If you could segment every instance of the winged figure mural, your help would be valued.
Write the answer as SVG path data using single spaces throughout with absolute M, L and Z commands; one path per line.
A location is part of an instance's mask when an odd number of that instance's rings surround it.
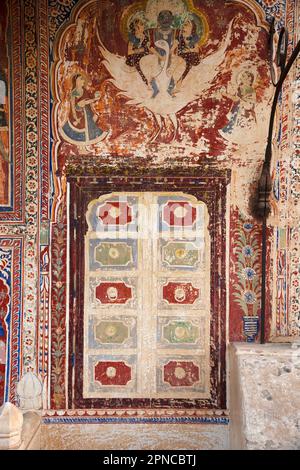
M 127 98 L 127 105 L 133 105 L 146 108 L 153 114 L 156 122 L 156 130 L 150 138 L 151 143 L 157 139 L 165 124 L 166 120 L 170 120 L 173 125 L 173 141 L 176 137 L 178 128 L 177 113 L 193 101 L 198 99 L 208 90 L 219 71 L 220 66 L 224 60 L 226 48 L 230 44 L 233 20 L 229 23 L 227 32 L 221 41 L 217 50 L 205 57 L 201 57 L 200 52 L 201 41 L 206 33 L 203 18 L 201 23 L 198 16 L 194 13 L 183 11 L 180 27 L 174 28 L 174 13 L 168 9 L 159 11 L 153 27 L 149 27 L 149 13 L 150 12 L 135 12 L 128 21 L 128 53 L 126 57 L 113 53 L 107 49 L 102 40 L 101 33 L 97 27 L 97 33 L 100 51 L 103 58 L 103 64 L 111 76 L 110 82 L 119 90 L 119 94 Z

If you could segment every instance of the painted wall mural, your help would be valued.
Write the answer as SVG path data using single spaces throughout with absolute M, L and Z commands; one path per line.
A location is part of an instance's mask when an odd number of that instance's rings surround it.
M 9 87 L 8 78 L 9 68 L 7 32 L 8 26 L 8 10 L 6 2 L 1 2 L 0 9 L 0 206 L 8 206 L 10 199 L 10 164 L 9 166 L 10 158 L 9 131 Z
M 236 283 L 230 285 L 230 339 L 256 341 L 259 324 L 259 306 L 260 244 L 259 227 L 249 214 L 248 201 L 263 158 L 268 118 L 268 107 L 273 94 L 270 85 L 267 46 L 267 24 L 264 19 L 274 15 L 280 24 L 287 8 L 283 2 L 258 2 L 162 1 L 123 1 L 121 7 L 114 2 L 80 2 L 66 13 L 62 7 L 59 12 L 67 20 L 54 41 L 52 87 L 54 103 L 53 112 L 53 162 L 59 176 L 56 181 L 57 201 L 64 198 L 65 185 L 64 172 L 75 175 L 101 175 L 100 166 L 110 163 L 112 170 L 125 160 L 127 171 L 136 166 L 145 167 L 145 162 L 153 167 L 175 168 L 182 164 L 186 167 L 207 165 L 211 168 L 230 168 L 232 172 L 230 202 L 231 237 L 230 242 L 230 272 Z M 244 256 L 244 250 L 251 245 L 251 257 Z M 168 252 L 169 259 L 175 256 L 171 248 Z M 53 35 L 59 29 L 52 23 Z M 114 18 L 113 27 L 106 17 Z M 220 5 L 216 17 L 216 4 Z M 246 225 L 252 229 L 244 230 Z
M 229 286 L 230 340 L 247 339 L 243 321 L 245 310 L 252 316 L 253 298 L 243 292 L 253 291 L 255 275 L 248 269 L 251 279 L 241 278 L 247 267 L 255 270 L 246 256 L 240 261 L 237 248 L 242 241 L 248 245 L 250 234 L 255 233 L 253 259 L 259 258 L 259 227 L 250 217 L 247 205 L 264 153 L 264 132 L 272 90 L 270 86 L 267 59 L 267 22 L 275 15 L 277 29 L 285 24 L 290 30 L 289 54 L 299 36 L 299 4 L 293 0 L 245 0 L 226 2 L 219 0 L 150 1 L 66 0 L 4 0 L 0 7 L 0 205 L 1 258 L 8 260 L 13 252 L 11 268 L 1 266 L 0 395 L 15 401 L 15 385 L 22 373 L 32 370 L 40 376 L 46 391 L 50 382 L 53 389 L 51 407 L 65 407 L 68 390 L 65 380 L 67 331 L 66 324 L 68 279 L 67 206 L 65 172 L 100 176 L 107 163 L 113 174 L 120 162 L 125 165 L 127 174 L 134 168 L 171 172 L 179 166 L 192 172 L 196 169 L 231 169 L 231 182 L 227 218 L 230 228 L 229 268 L 234 283 Z M 284 88 L 278 114 L 278 127 L 274 141 L 274 212 L 270 225 L 268 308 L 273 311 L 272 335 L 298 335 L 300 330 L 299 285 L 299 115 L 299 62 L 289 76 Z M 121 249 L 124 263 L 133 268 L 136 264 L 134 244 L 116 246 L 108 239 L 97 250 L 94 268 L 110 263 L 109 250 Z M 175 269 L 176 252 L 182 248 L 177 243 L 161 245 L 164 254 L 163 269 Z M 167 317 L 162 319 L 158 333 L 164 347 L 171 341 L 179 318 L 168 324 Z M 22 325 L 13 342 L 10 335 L 7 308 Z M 197 266 L 197 247 L 189 246 L 189 257 L 181 262 Z M 192 341 L 199 325 L 193 320 L 184 327 Z M 14 366 L 3 367 L 9 355 L 14 350 Z M 125 323 L 130 335 L 134 335 L 135 327 L 127 318 Z M 253 224 L 252 232 L 244 232 L 244 224 Z M 106 327 L 102 323 L 97 334 L 102 338 Z M 44 396 L 44 407 L 50 406 L 49 396 Z M 135 89 L 128 77 L 134 77 Z M 49 361 L 52 348 L 52 366 Z
M 269 79 L 266 50 L 267 33 L 261 24 L 257 24 L 253 12 L 242 7 L 236 2 L 225 4 L 217 0 L 213 3 L 188 0 L 145 0 L 141 2 L 123 1 L 120 8 L 119 2 L 83 2 L 75 9 L 69 26 L 65 28 L 54 50 L 55 70 L 53 75 L 54 115 L 54 131 L 56 135 L 58 166 L 62 166 L 67 155 L 103 155 L 107 154 L 146 157 L 154 153 L 169 152 L 171 144 L 173 158 L 187 155 L 192 163 L 204 158 L 214 158 L 220 161 L 227 160 L 227 166 L 239 147 L 262 142 L 265 137 L 266 106 L 270 97 Z M 114 28 L 106 18 L 113 18 Z

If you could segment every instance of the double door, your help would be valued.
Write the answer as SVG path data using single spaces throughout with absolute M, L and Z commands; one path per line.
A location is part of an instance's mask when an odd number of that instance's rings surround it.
M 209 217 L 206 204 L 183 192 L 134 192 L 130 193 L 114 192 L 89 201 L 86 217 L 88 229 L 85 235 L 84 250 L 83 351 L 83 399 L 136 398 L 209 399 L 211 395 L 210 364 L 211 338 L 211 241 L 208 229 Z

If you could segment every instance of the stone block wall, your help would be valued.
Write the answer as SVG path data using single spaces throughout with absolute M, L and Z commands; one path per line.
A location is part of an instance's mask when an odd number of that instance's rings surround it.
M 280 344 L 250 345 L 243 343 L 230 345 L 230 409 L 231 413 L 230 432 L 230 445 L 231 449 L 292 450 L 300 450 L 300 346 L 296 344 Z

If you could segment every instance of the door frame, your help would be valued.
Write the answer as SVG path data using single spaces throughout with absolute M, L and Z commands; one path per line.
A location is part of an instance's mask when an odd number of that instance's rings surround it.
M 226 307 L 226 249 L 226 209 L 227 187 L 231 174 L 227 171 L 195 176 L 156 176 L 142 175 L 122 176 L 114 175 L 99 177 L 69 177 L 70 194 L 69 221 L 69 255 L 70 263 L 69 270 L 70 274 L 69 299 L 69 345 L 68 370 L 68 397 L 69 407 L 87 409 L 91 408 L 120 409 L 162 408 L 191 409 L 226 409 Z M 209 222 L 208 229 L 211 239 L 211 268 L 210 279 L 211 311 L 210 334 L 211 382 L 212 395 L 210 399 L 164 398 L 82 398 L 83 378 L 83 338 L 85 261 L 84 256 L 84 236 L 88 229 L 85 215 L 90 201 L 106 194 L 121 192 L 182 192 L 193 196 L 206 204 L 209 215 Z

